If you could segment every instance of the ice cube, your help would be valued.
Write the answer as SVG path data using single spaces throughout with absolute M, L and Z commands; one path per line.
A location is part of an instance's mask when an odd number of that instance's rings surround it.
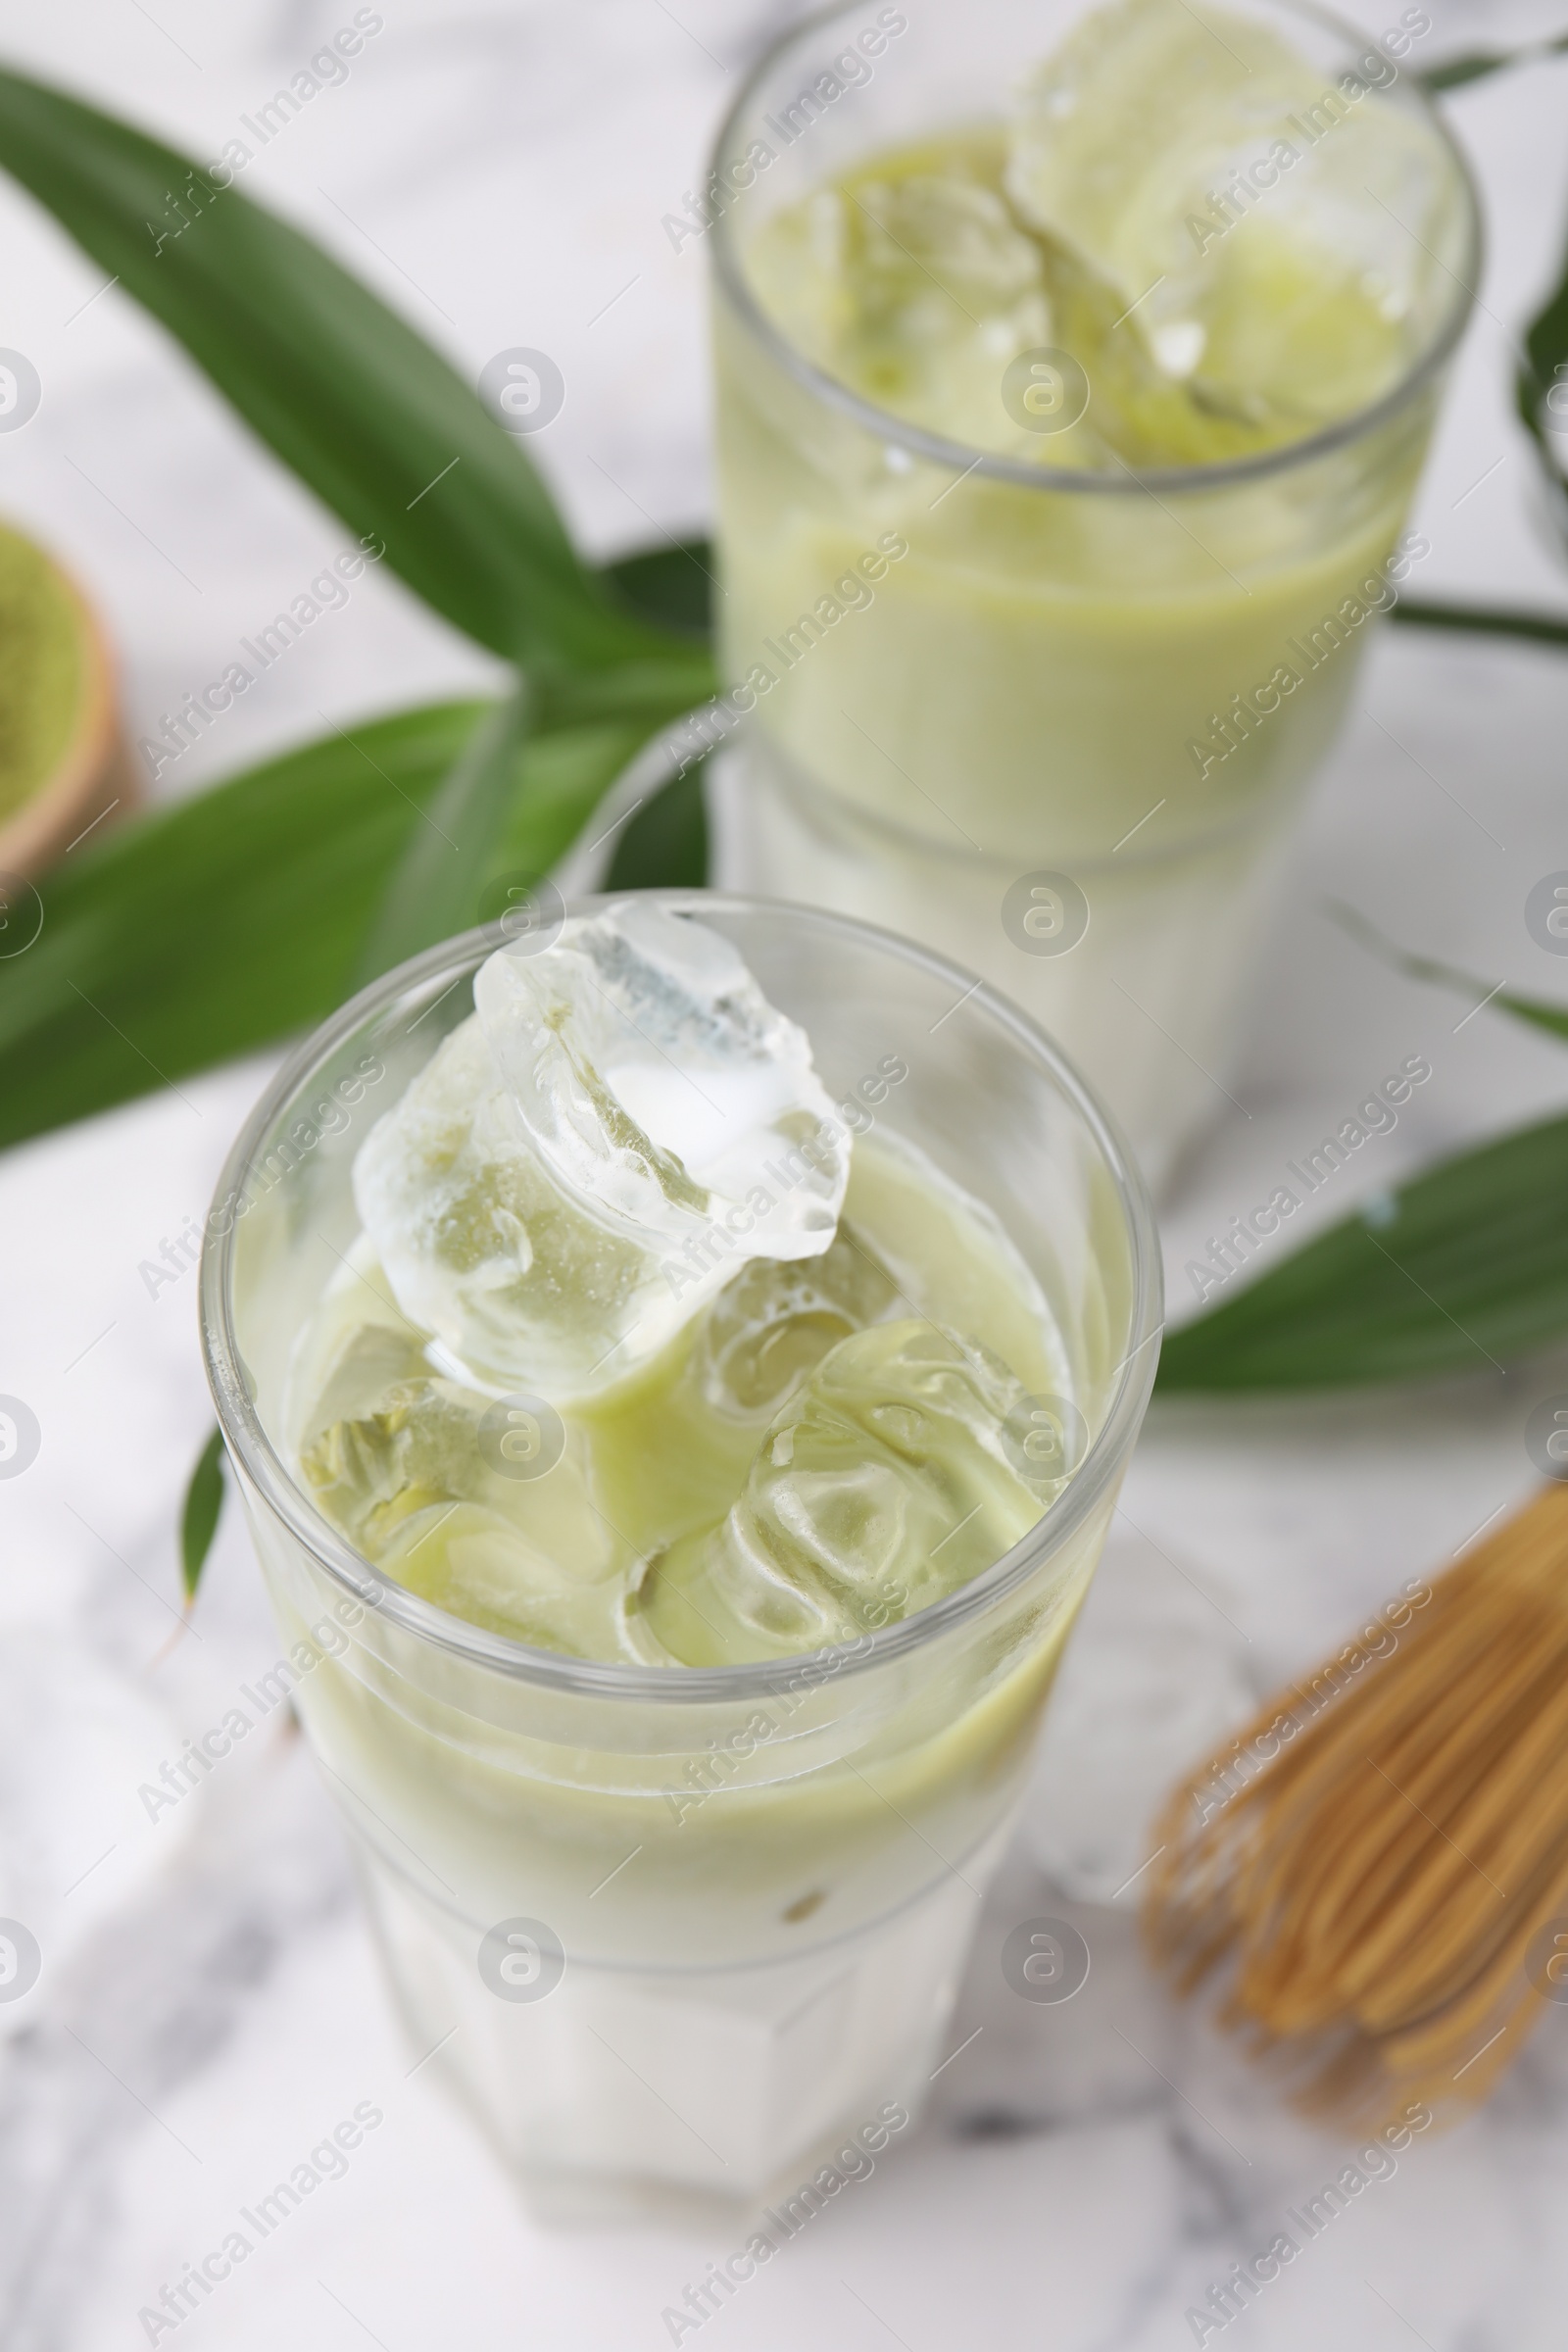
M 318 1503 L 369 1560 L 377 1561 L 402 1524 L 430 1507 L 479 1495 L 487 1483 L 487 1468 L 478 1446 L 478 1426 L 486 1401 L 446 1382 L 424 1378 L 394 1383 L 371 1410 L 332 1422 L 302 1449 L 301 1464 Z
M 408 1519 L 379 1562 L 383 1570 L 409 1590 L 470 1624 L 541 1647 L 581 1658 L 613 1659 L 623 1653 L 623 1560 L 610 1538 L 596 1536 L 590 1512 L 578 1504 L 579 1541 L 566 1552 L 541 1542 L 537 1534 L 499 1510 L 468 1501 Z
M 1198 0 L 1123 0 L 1088 16 L 1025 85 L 1004 184 L 1020 216 L 1077 259 L 1103 292 L 1102 327 L 1125 331 L 1165 378 L 1187 384 L 1200 410 L 1282 435 L 1367 405 L 1396 379 L 1449 292 L 1461 219 L 1457 173 L 1428 124 L 1377 96 L 1396 71 L 1375 44 L 1332 77 L 1310 65 L 1267 27 Z
M 436 1342 L 436 1350 L 459 1375 L 500 1391 L 525 1387 L 551 1396 L 589 1393 L 663 1344 L 689 1311 L 649 1251 L 584 1214 L 565 1198 L 541 1166 L 476 1018 L 455 1030 L 367 1139 L 354 1163 L 354 1190 L 359 1212 L 401 1309 Z
M 690 1369 L 708 1403 L 727 1416 L 761 1420 L 776 1412 L 831 1348 L 855 1332 L 886 1317 L 900 1302 L 899 1287 L 865 1239 L 845 1219 L 827 1251 L 809 1261 L 755 1261 L 729 1283 L 710 1305 L 700 1330 Z
M 907 1317 L 873 1325 L 834 1345 L 768 1427 L 737 1502 L 718 1526 L 681 1539 L 651 1563 L 634 1600 L 633 1619 L 659 1654 L 688 1666 L 724 1663 L 814 1650 L 911 1614 L 980 1574 L 1023 1536 L 1065 1482 L 1035 1475 L 1013 1433 L 1030 1399 L 1000 1357 L 923 1319 Z
M 569 918 L 549 950 L 502 950 L 481 968 L 473 986 L 478 1018 L 533 1150 L 563 1194 L 606 1230 L 644 1250 L 675 1251 L 708 1239 L 715 1226 L 745 1242 L 740 1255 L 793 1258 L 817 1255 L 831 1243 L 848 1179 L 849 1140 L 815 1072 L 806 1032 L 768 1004 L 736 947 L 708 925 L 630 899 L 594 917 Z
M 1041 255 L 1033 240 L 1018 230 L 997 192 L 953 171 L 913 174 L 893 182 L 867 181 L 844 193 L 850 212 L 850 265 L 861 318 L 894 320 L 908 330 L 933 288 L 960 308 L 1004 315 L 1009 305 L 1042 288 Z
M 323 1368 L 318 1362 L 308 1369 L 316 1375 L 311 1381 L 309 1412 L 300 1435 L 304 1445 L 332 1425 L 373 1410 L 398 1384 L 429 1376 L 424 1336 L 406 1323 L 357 1321 L 339 1341 Z M 352 1269 L 352 1276 L 372 1290 L 376 1287 L 374 1270 Z
M 475 1393 L 427 1377 L 394 1384 L 373 1410 L 332 1424 L 303 1449 L 302 1468 L 318 1504 L 366 1557 L 405 1587 L 472 1623 L 578 1656 L 614 1656 L 622 1645 L 619 1624 L 626 1548 L 589 1503 L 585 1445 L 560 1429 L 547 1476 L 516 1475 L 505 1451 L 485 1445 L 486 1424 L 499 1410 Z
M 498 1391 L 518 1385 L 559 1399 L 586 1397 L 648 1363 L 749 1258 L 809 1258 L 831 1244 L 848 1178 L 851 1139 L 814 1071 L 806 1033 L 767 1003 L 737 950 L 709 927 L 628 900 L 592 918 L 571 918 L 545 951 L 502 949 L 475 976 L 476 1015 L 456 1030 L 362 1147 L 353 1171 L 357 1205 L 401 1310 L 433 1338 L 443 1366 Z
M 754 241 L 747 263 L 764 307 L 790 338 L 825 368 L 893 414 L 908 416 L 956 440 L 986 446 L 1026 444 L 1032 436 L 1011 432 L 997 388 L 1010 360 L 1053 341 L 1040 247 L 1015 224 L 978 151 L 973 161 L 892 179 L 849 182 L 773 218 Z

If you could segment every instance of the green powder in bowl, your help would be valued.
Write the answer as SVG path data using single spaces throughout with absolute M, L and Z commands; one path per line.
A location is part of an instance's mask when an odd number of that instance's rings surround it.
M 84 615 L 69 583 L 37 547 L 15 531 L 0 524 L 0 823 L 18 812 L 54 774 L 69 752 L 80 720 L 87 679 Z

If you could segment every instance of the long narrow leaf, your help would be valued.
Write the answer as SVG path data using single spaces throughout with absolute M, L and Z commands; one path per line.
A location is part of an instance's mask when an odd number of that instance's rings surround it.
M 1568 529 L 1568 489 L 1560 441 L 1556 447 L 1548 419 L 1554 419 L 1559 428 L 1568 428 L 1568 262 L 1566 258 L 1557 281 L 1526 332 L 1523 355 L 1515 374 L 1515 400 L 1518 413 L 1533 440 L 1542 469 L 1552 495 L 1558 529 Z
M 1515 608 L 1461 606 L 1401 598 L 1391 609 L 1391 618 L 1410 625 L 1513 637 L 1540 644 L 1568 646 L 1568 621 L 1547 613 Z
M 606 877 L 607 887 L 612 890 L 703 887 L 709 879 L 709 832 L 703 783 L 705 762 L 698 762 L 655 794 L 624 827 Z
M 362 986 L 429 946 L 472 923 L 478 896 L 517 789 L 518 765 L 531 712 L 531 696 L 526 677 L 519 676 L 512 693 L 486 715 L 474 730 L 411 833 L 388 883 L 355 968 L 355 986 Z
M 1498 1369 L 1568 1334 L 1568 1118 L 1558 1117 L 1447 1159 L 1342 1222 L 1165 1340 L 1156 1384 L 1159 1392 L 1315 1389 Z
M 1568 32 L 1549 39 L 1525 45 L 1510 51 L 1473 51 L 1459 54 L 1416 74 L 1415 78 L 1427 91 L 1436 94 L 1461 87 L 1504 70 L 1547 58 L 1568 49 Z
M 1501 986 L 1493 986 L 1450 963 L 1405 952 L 1352 907 L 1340 902 L 1330 902 L 1331 908 L 1342 925 L 1382 960 L 1407 976 L 1446 988 L 1471 998 L 1474 1010 L 1495 1009 L 1568 1041 L 1568 1006 L 1522 996 Z
M 711 544 L 704 537 L 639 550 L 606 567 L 605 575 L 632 608 L 657 624 L 706 639 L 711 628 L 716 562 Z
M 0 1147 L 42 1132 L 282 1038 L 322 1017 L 343 1000 L 371 918 L 413 828 L 489 706 L 467 703 L 424 708 L 336 733 L 91 844 L 43 882 L 44 927 L 31 948 L 0 965 Z M 572 842 L 609 784 L 637 752 L 648 727 L 625 721 L 534 739 L 522 757 L 511 817 L 494 849 L 493 871 L 547 869 Z
M 187 1486 L 180 1521 L 181 1575 L 187 1604 L 194 1599 L 206 1559 L 219 1525 L 225 1494 L 224 1457 L 220 1432 L 215 1426 L 200 1450 Z
M 634 662 L 600 670 L 545 670 L 534 674 L 536 725 L 541 732 L 597 721 L 644 720 L 645 733 L 685 713 L 712 694 L 716 680 L 710 653 L 699 640 L 691 639 L 650 661 Z
M 581 565 L 537 472 L 473 391 L 415 330 L 316 243 L 230 184 L 221 187 L 187 157 L 62 92 L 15 74 L 0 73 L 0 164 L 22 181 L 112 277 L 163 322 L 257 433 L 358 534 L 383 541 L 388 562 L 417 594 L 468 635 L 510 658 L 541 656 L 591 667 L 659 654 L 661 639 Z

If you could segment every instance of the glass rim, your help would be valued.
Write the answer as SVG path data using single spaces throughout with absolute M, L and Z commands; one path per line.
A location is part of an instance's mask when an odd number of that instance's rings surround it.
M 1118 458 L 1120 469 L 1053 467 L 971 447 L 883 411 L 810 361 L 776 325 L 754 295 L 730 230 L 733 207 L 711 222 L 714 279 L 745 323 L 802 387 L 884 441 L 961 474 L 1041 491 L 1104 495 L 1197 493 L 1255 481 L 1315 461 L 1380 429 L 1424 390 L 1450 358 L 1477 303 L 1486 243 L 1478 192 L 1467 159 L 1431 94 L 1413 74 L 1406 79 L 1415 104 L 1446 153 L 1464 202 L 1467 232 L 1462 276 L 1438 263 L 1458 288 L 1457 298 L 1430 343 L 1381 398 L 1295 442 L 1251 456 L 1197 466 L 1134 468 Z M 862 0 L 830 0 L 772 41 L 750 73 L 712 141 L 704 188 L 712 183 L 738 125 L 769 74 L 791 48 L 858 10 Z M 1355 46 L 1375 39 L 1316 0 L 1272 0 L 1277 7 L 1328 28 Z
M 835 1679 L 903 1657 L 983 1611 L 1020 1584 L 1086 1520 L 1123 1465 L 1152 1384 L 1162 1321 L 1162 1269 L 1157 1230 L 1145 1182 L 1128 1144 L 1074 1066 L 1041 1028 L 1001 993 L 944 956 L 877 926 L 823 909 L 739 893 L 689 889 L 590 894 L 569 902 L 568 914 L 591 913 L 635 894 L 678 912 L 784 915 L 825 932 L 868 942 L 951 984 L 1012 1039 L 1071 1102 L 1112 1178 L 1128 1240 L 1132 1277 L 1128 1341 L 1108 1411 L 1082 1463 L 1031 1530 L 978 1577 L 915 1614 L 845 1642 L 773 1659 L 711 1667 L 671 1667 L 579 1659 L 476 1627 L 399 1586 L 363 1557 L 314 1506 L 273 1446 L 251 1397 L 235 1332 L 232 1278 L 239 1215 L 220 1235 L 205 1229 L 199 1280 L 203 1361 L 223 1439 L 261 1501 L 318 1564 L 360 1602 L 406 1633 L 513 1679 L 587 1697 L 682 1704 L 747 1700 L 790 1690 L 826 1659 L 839 1658 Z M 239 1199 L 262 1144 L 281 1112 L 367 1019 L 414 990 L 458 985 L 497 947 L 495 927 L 487 924 L 445 941 L 370 983 L 308 1035 L 273 1077 L 240 1129 L 218 1181 L 215 1203 Z

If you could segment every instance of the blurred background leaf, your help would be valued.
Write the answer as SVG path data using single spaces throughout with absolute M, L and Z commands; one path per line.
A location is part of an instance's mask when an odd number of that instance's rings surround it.
M 1461 87 L 1504 70 L 1549 57 L 1568 49 L 1568 32 L 1544 40 L 1531 43 L 1506 51 L 1469 51 L 1441 62 L 1413 77 L 1430 93 L 1439 94 Z
M 1467 606 L 1406 598 L 1401 595 L 1391 610 L 1391 618 L 1412 625 L 1514 637 L 1530 642 L 1560 647 L 1568 646 L 1568 621 L 1549 614 L 1519 608 Z
M 180 1532 L 181 1579 L 187 1604 L 195 1597 L 201 1575 L 220 1518 L 225 1493 L 224 1454 L 220 1431 L 215 1426 L 204 1444 L 187 1485 L 181 1515 Z
M 1330 909 L 1343 926 L 1383 961 L 1407 976 L 1446 988 L 1471 999 L 1474 1011 L 1491 1007 L 1568 1041 L 1568 1006 L 1520 995 L 1499 984 L 1494 986 L 1450 963 L 1403 951 L 1354 908 L 1342 902 L 1329 902 Z
M 582 565 L 535 467 L 443 357 L 318 244 L 230 185 L 220 188 L 191 159 L 66 94 L 13 73 L 0 72 L 0 163 L 32 192 L 95 260 L 165 324 L 261 438 L 357 534 L 384 541 L 387 562 L 424 601 L 466 634 L 509 659 L 548 659 L 589 668 L 658 657 L 662 635 Z
M 1155 1392 L 1309 1389 L 1498 1370 L 1568 1330 L 1568 1118 L 1560 1117 L 1511 1134 L 1439 1163 L 1391 1193 L 1383 1194 L 1187 1326 L 1165 1337 Z
M 694 538 L 635 553 L 609 567 L 608 574 L 618 594 L 636 611 L 655 623 L 706 642 L 712 624 L 712 600 L 716 590 L 714 551 L 707 538 Z
M 1568 485 L 1565 481 L 1562 433 L 1568 430 L 1568 261 L 1566 257 L 1557 282 L 1526 331 L 1515 382 L 1516 409 L 1532 439 L 1552 503 L 1553 519 L 1560 535 L 1568 536 Z
M 344 1000 L 370 921 L 412 831 L 491 705 L 466 702 L 429 706 L 341 730 L 118 830 L 43 880 L 44 928 L 29 953 L 0 966 L 0 1145 L 11 1144 L 286 1037 L 320 1019 Z M 643 742 L 643 726 L 622 722 L 562 730 L 530 740 L 518 757 L 511 808 L 491 854 L 488 872 L 550 868 Z
M 532 696 L 524 674 L 510 694 L 481 716 L 409 833 L 386 885 L 357 960 L 351 985 L 355 990 L 414 956 L 473 924 L 493 851 L 518 797 L 518 776 L 532 713 Z
M 612 890 L 697 887 L 705 885 L 709 870 L 710 843 L 704 789 L 705 762 L 698 762 L 661 789 L 633 815 L 621 833 L 605 879 L 605 887 Z

